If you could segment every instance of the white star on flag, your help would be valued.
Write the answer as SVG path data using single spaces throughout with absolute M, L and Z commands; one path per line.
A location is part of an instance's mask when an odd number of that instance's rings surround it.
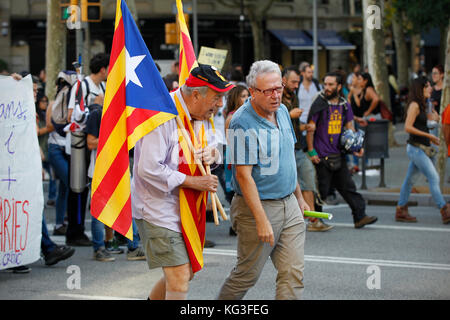
M 126 52 L 126 87 L 130 81 L 134 83 L 142 88 L 142 85 L 139 79 L 136 74 L 135 70 L 141 62 L 145 57 L 145 55 L 135 56 L 131 57 L 127 49 Z

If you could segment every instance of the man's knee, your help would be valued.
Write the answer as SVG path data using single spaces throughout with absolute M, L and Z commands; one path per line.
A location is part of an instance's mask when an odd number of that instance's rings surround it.
M 178 266 L 172 267 L 165 267 L 163 268 L 166 280 L 166 290 L 174 292 L 188 292 L 189 282 L 193 277 L 193 273 L 191 269 L 189 264 L 185 265 Z

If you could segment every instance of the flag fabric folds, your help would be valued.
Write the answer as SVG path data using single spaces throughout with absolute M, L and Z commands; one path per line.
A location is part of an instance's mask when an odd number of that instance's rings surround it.
M 161 124 L 177 116 L 177 110 L 165 86 L 142 37 L 127 7 L 125 0 L 117 0 L 115 26 L 101 123 L 95 168 L 91 188 L 91 214 L 97 219 L 130 239 L 133 237 L 130 186 L 129 153 L 139 139 Z
M 203 257 L 203 252 L 205 237 L 206 207 L 208 193 L 185 188 L 180 188 L 180 212 L 182 228 L 182 232 L 191 264 L 191 268 L 194 273 L 202 269 L 204 264 Z M 178 19 L 180 32 L 179 80 L 179 86 L 181 87 L 189 76 L 191 70 L 198 65 L 189 33 L 184 17 L 182 4 L 181 0 L 177 0 Z M 202 126 L 200 133 L 200 139 L 196 137 L 195 132 L 175 93 L 175 103 L 181 120 L 186 130 L 190 135 L 192 144 L 195 148 L 206 147 L 206 138 L 204 132 L 204 126 Z M 197 176 L 202 175 L 197 165 L 195 165 L 193 160 L 189 161 L 191 156 L 187 144 L 182 137 L 180 140 L 180 160 L 179 171 L 188 175 Z

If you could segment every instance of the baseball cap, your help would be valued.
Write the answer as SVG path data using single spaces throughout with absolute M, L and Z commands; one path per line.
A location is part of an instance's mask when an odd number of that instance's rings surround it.
M 218 69 L 213 66 L 204 64 L 199 64 L 198 66 L 191 70 L 190 74 L 185 84 L 189 87 L 196 87 L 207 86 L 211 88 L 212 90 L 220 92 L 226 92 L 232 89 L 234 85 L 227 81 L 220 73 Z

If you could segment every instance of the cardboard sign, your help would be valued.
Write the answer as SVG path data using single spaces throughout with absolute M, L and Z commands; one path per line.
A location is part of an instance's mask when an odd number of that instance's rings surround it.
M 40 258 L 40 249 L 42 229 L 42 218 L 44 202 L 42 180 L 42 164 L 36 129 L 36 116 L 31 75 L 18 82 L 11 77 L 0 77 L 0 269 L 4 269 L 32 263 Z
M 202 46 L 200 50 L 200 53 L 198 58 L 198 62 L 202 64 L 206 64 L 211 65 L 215 67 L 220 71 L 221 71 L 225 62 L 227 55 L 227 50 L 211 48 Z

